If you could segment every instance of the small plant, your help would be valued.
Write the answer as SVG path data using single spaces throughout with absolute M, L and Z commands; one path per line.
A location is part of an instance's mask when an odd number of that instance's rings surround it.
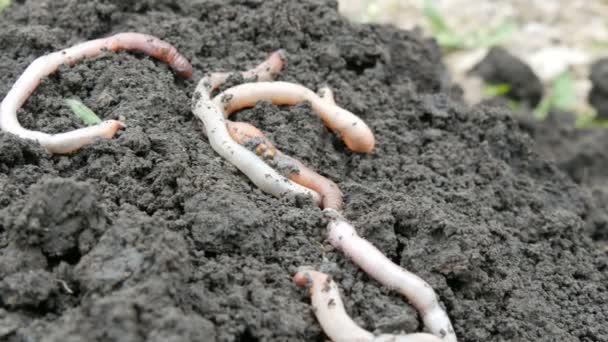
M 11 0 L 0 0 L 0 13 L 11 4 Z
M 544 120 L 552 109 L 555 109 L 567 111 L 573 111 L 576 106 L 576 96 L 575 92 L 574 79 L 570 71 L 566 71 L 559 75 L 555 80 L 549 92 L 549 95 L 544 98 L 534 111 L 534 117 L 540 120 Z
M 597 117 L 597 112 L 588 112 L 590 113 L 585 113 L 577 116 L 575 123 L 575 127 L 580 129 L 591 128 L 602 128 L 604 129 L 608 128 L 608 120 L 601 118 Z
M 508 94 L 511 91 L 512 87 L 510 84 L 506 83 L 502 83 L 500 84 L 490 84 L 485 86 L 483 90 L 485 95 L 489 97 L 493 97 L 504 96 Z
M 500 45 L 506 41 L 517 29 L 516 24 L 509 18 L 496 27 L 485 30 L 476 31 L 465 34 L 459 34 L 449 27 L 441 14 L 433 4 L 431 0 L 426 0 L 424 8 L 424 14 L 429 21 L 433 34 L 439 45 L 445 49 L 452 50 L 462 50 L 478 48 L 488 48 L 494 46 Z
M 102 121 L 94 112 L 80 101 L 76 99 L 67 99 L 63 101 L 70 109 L 85 125 L 89 126 L 101 123 Z

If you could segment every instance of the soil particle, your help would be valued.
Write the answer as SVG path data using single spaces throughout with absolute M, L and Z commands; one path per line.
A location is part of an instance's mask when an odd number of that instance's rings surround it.
M 28 192 L 29 195 L 23 207 L 12 222 L 5 223 L 18 235 L 17 240 L 31 246 L 40 246 L 43 253 L 50 258 L 66 258 L 71 253 L 83 254 L 89 251 L 96 242 L 96 238 L 105 230 L 107 219 L 103 210 L 99 204 L 97 195 L 92 186 L 87 183 L 74 181 L 70 179 L 57 178 L 45 180 L 38 184 L 33 185 Z
M 0 96 L 6 94 L 18 76 L 34 58 L 81 41 L 128 30 L 153 34 L 176 45 L 195 65 L 194 80 L 183 80 L 162 63 L 137 54 L 109 53 L 98 59 L 63 68 L 45 80 L 18 114 L 23 125 L 54 133 L 81 126 L 61 103 L 64 98 L 78 97 L 103 118 L 126 117 L 128 127 L 114 139 L 97 142 L 69 156 L 50 156 L 36 145 L 0 132 L 0 269 L 7 280 L 22 277 L 24 290 L 39 287 L 30 303 L 21 298 L 22 307 L 0 303 L 0 322 L 7 322 L 3 338 L 18 341 L 142 341 L 146 340 L 213 341 L 319 341 L 325 338 L 314 316 L 306 291 L 295 286 L 290 279 L 301 265 L 331 272 L 355 321 L 376 334 L 422 331 L 419 315 L 402 298 L 378 285 L 324 241 L 325 219 L 310 200 L 295 198 L 276 199 L 261 192 L 246 177 L 211 149 L 189 107 L 196 82 L 208 71 L 242 70 L 259 64 L 271 51 L 286 48 L 289 65 L 279 78 L 315 89 L 326 83 L 334 89 L 337 103 L 361 116 L 376 134 L 377 150 L 371 155 L 352 154 L 335 134 L 329 132 L 307 104 L 281 108 L 264 102 L 235 114 L 235 119 L 250 122 L 263 130 L 276 147 L 338 183 L 345 195 L 345 215 L 362 234 L 393 260 L 427 280 L 437 292 L 461 341 L 608 341 L 608 259 L 592 238 L 599 227 L 586 220 L 592 213 L 592 200 L 565 174 L 534 151 L 530 137 L 510 113 L 494 107 L 469 108 L 447 96 L 438 47 L 415 31 L 399 31 L 392 27 L 352 24 L 337 14 L 336 1 L 226 1 L 112 0 L 95 1 L 57 0 L 50 3 L 35 1 L 13 2 L 0 19 Z M 40 286 L 30 272 L 64 280 L 73 293 L 66 291 L 61 283 Z M 54 190 L 66 197 L 51 197 Z
M 472 73 L 481 76 L 488 84 L 506 84 L 510 85 L 510 90 L 506 95 L 514 100 L 524 103 L 529 108 L 535 108 L 541 100 L 543 93 L 543 86 L 539 78 L 527 64 L 504 49 L 500 47 L 493 47 L 488 53 L 484 59 L 472 69 Z
M 34 271 L 18 272 L 4 278 L 0 283 L 0 301 L 6 308 L 13 309 L 20 307 L 36 307 L 49 298 L 50 293 L 56 289 L 56 283 L 48 272 L 41 270 Z

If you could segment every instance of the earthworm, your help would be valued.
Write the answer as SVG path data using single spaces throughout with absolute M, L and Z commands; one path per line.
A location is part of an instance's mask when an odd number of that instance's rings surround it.
M 391 290 L 395 290 L 407 298 L 414 307 L 420 312 L 423 322 L 433 335 L 440 337 L 444 342 L 456 342 L 456 337 L 449 318 L 439 304 L 436 294 L 430 285 L 416 275 L 395 264 L 367 240 L 360 237 L 350 223 L 338 212 L 332 209 L 323 209 L 330 218 L 328 226 L 328 240 L 335 248 L 341 251 L 370 276 Z
M 198 84 L 194 93 L 192 111 L 203 123 L 205 127 L 205 131 L 211 146 L 215 151 L 235 166 L 242 172 L 257 186 L 262 190 L 277 197 L 281 197 L 288 194 L 311 196 L 316 204 L 321 203 L 319 194 L 284 177 L 266 163 L 255 154 L 233 140 L 226 126 L 227 122 L 221 110 L 211 101 L 211 93 L 229 77 L 230 73 L 212 73 L 204 77 Z M 270 79 L 283 68 L 283 51 L 277 51 L 258 67 L 242 73 L 243 77 L 250 78 L 254 77 L 260 80 Z
M 349 317 L 345 310 L 338 288 L 336 284 L 329 275 L 313 270 L 305 269 L 299 271 L 293 278 L 294 283 L 299 286 L 308 288 L 314 313 L 322 327 L 326 335 L 334 342 L 440 342 L 444 341 L 436 336 L 426 333 L 418 333 L 403 335 L 394 335 L 384 334 L 376 336 L 360 327 Z
M 232 138 L 241 145 L 247 145 L 249 142 L 256 141 L 256 153 L 266 159 L 272 159 L 274 163 L 281 166 L 286 169 L 293 170 L 288 173 L 287 177 L 294 182 L 317 192 L 321 197 L 321 207 L 338 210 L 342 209 L 343 204 L 342 193 L 337 185 L 329 179 L 320 175 L 296 159 L 284 154 L 271 143 L 260 130 L 250 124 L 242 122 L 238 122 L 226 121 L 229 132 Z
M 285 161 L 299 172 L 290 173 L 291 180 L 313 190 L 322 196 L 322 206 L 330 218 L 328 226 L 328 239 L 333 246 L 351 258 L 353 262 L 382 284 L 396 290 L 410 300 L 420 312 L 426 326 L 435 336 L 439 336 L 444 342 L 455 342 L 456 338 L 448 316 L 439 305 L 436 294 L 429 285 L 420 278 L 396 265 L 368 241 L 358 236 L 352 225 L 345 220 L 338 211 L 342 206 L 342 194 L 335 183 L 319 175 L 296 160 L 283 154 L 256 128 L 250 124 L 233 122 L 223 118 L 234 111 L 255 105 L 258 100 L 269 100 L 276 104 L 293 104 L 306 100 L 310 102 L 329 127 L 340 132 L 349 148 L 355 151 L 372 151 L 374 140 L 373 135 L 367 126 L 353 114 L 337 107 L 334 101 L 333 94 L 329 88 L 321 88 L 321 97 L 299 85 L 283 82 L 262 82 L 245 84 L 228 89 L 214 98 L 213 105 L 209 104 L 209 95 L 213 89 L 227 78 L 226 73 L 215 77 L 216 83 L 213 76 L 203 79 L 199 84 L 197 96 L 204 98 L 195 102 L 195 114 L 203 120 L 210 140 L 214 140 L 211 134 L 221 131 L 222 137 L 218 140 L 225 144 L 231 143 L 241 147 L 252 142 L 256 143 L 256 154 L 276 162 Z M 319 320 L 330 337 L 335 341 L 353 341 L 351 332 L 366 338 L 369 334 L 355 325 L 342 309 L 337 316 L 327 315 Z M 439 339 L 428 334 L 415 334 L 406 336 L 389 336 L 379 337 L 378 341 L 435 341 Z M 348 129 L 336 129 L 346 118 L 355 118 L 361 122 Z M 335 107 L 351 115 L 341 114 L 336 118 L 329 115 Z M 240 159 L 236 157 L 213 147 L 222 155 L 231 161 Z M 258 75 L 257 79 L 270 78 L 273 74 L 262 70 L 263 76 Z M 328 299 L 339 300 L 336 290 L 335 295 Z M 249 177 L 257 184 L 254 178 L 256 170 Z M 261 162 L 261 158 L 255 158 L 254 164 Z M 338 323 L 331 323 L 332 319 L 336 319 Z
M 359 236 L 352 225 L 341 216 L 338 211 L 342 208 L 342 193 L 335 183 L 304 166 L 301 162 L 282 153 L 271 143 L 259 129 L 247 123 L 227 121 L 228 130 L 235 141 L 243 145 L 253 142 L 256 144 L 256 153 L 278 164 L 293 166 L 298 172 L 292 172 L 287 176 L 295 182 L 314 190 L 322 196 L 322 206 L 330 218 L 328 226 L 328 239 L 331 244 L 346 255 L 369 275 L 388 288 L 394 289 L 407 298 L 419 311 L 425 324 L 434 335 L 442 337 L 444 341 L 456 342 L 456 338 L 448 316 L 440 306 L 434 291 L 423 279 L 393 263 L 368 241 Z M 341 341 L 354 341 L 353 336 L 360 336 L 362 341 L 372 341 L 364 338 L 368 332 L 351 328 L 354 324 L 339 306 L 335 311 L 329 310 L 333 315 L 318 312 L 320 305 L 316 305 L 316 314 L 328 336 L 337 335 L 338 339 L 331 338 L 334 342 Z M 439 338 L 428 334 L 415 334 L 396 337 L 395 341 L 439 341 Z M 324 97 L 326 101 L 333 101 L 331 91 L 327 90 Z M 338 332 L 345 335 L 341 336 Z
M 125 126 L 121 123 L 112 119 L 96 125 L 59 134 L 50 134 L 26 129 L 21 126 L 17 118 L 17 112 L 43 79 L 53 73 L 62 65 L 73 65 L 84 59 L 97 57 L 107 50 L 116 52 L 124 50 L 141 52 L 165 62 L 181 76 L 190 77 L 192 73 L 192 65 L 170 44 L 150 35 L 129 32 L 121 33 L 109 37 L 83 42 L 72 47 L 39 57 L 29 65 L 10 90 L 0 105 L 0 125 L 1 129 L 25 139 L 36 140 L 51 153 L 63 154 L 72 152 L 90 143 L 99 138 L 112 138 L 118 129 Z
M 333 95 L 329 98 L 323 98 L 304 86 L 292 83 L 276 81 L 278 82 L 262 82 L 241 84 L 226 90 L 215 97 L 213 101 L 218 107 L 222 108 L 226 117 L 232 113 L 244 108 L 252 107 L 259 101 L 269 101 L 276 105 L 294 105 L 306 101 L 310 102 L 313 109 L 321 118 L 327 127 L 340 135 L 348 148 L 355 152 L 368 153 L 372 152 L 375 144 L 374 136 L 369 127 L 356 115 L 336 105 L 333 99 Z M 324 88 L 325 92 L 329 88 Z

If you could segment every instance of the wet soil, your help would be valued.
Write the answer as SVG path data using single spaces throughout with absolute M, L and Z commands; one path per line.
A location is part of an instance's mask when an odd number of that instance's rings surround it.
M 34 58 L 81 41 L 128 30 L 151 33 L 176 45 L 197 68 L 193 80 L 181 80 L 164 64 L 139 55 L 120 52 L 64 69 L 45 80 L 18 114 L 24 126 L 54 133 L 79 126 L 62 103 L 62 99 L 76 96 L 104 118 L 126 117 L 128 128 L 115 139 L 96 143 L 70 156 L 50 156 L 37 145 L 0 132 L 0 340 L 19 341 L 325 341 L 304 290 L 294 287 L 290 278 L 301 265 L 313 266 L 332 274 L 341 288 L 348 311 L 361 326 L 376 332 L 422 331 L 419 315 L 403 299 L 373 281 L 324 241 L 324 218 L 310 200 L 273 198 L 263 193 L 210 148 L 188 106 L 196 82 L 206 71 L 243 69 L 258 64 L 270 52 L 282 47 L 288 51 L 289 65 L 280 78 L 314 88 L 327 83 L 335 90 L 337 102 L 361 116 L 376 133 L 377 149 L 372 155 L 353 154 L 313 115 L 308 104 L 281 108 L 263 102 L 235 116 L 262 128 L 277 146 L 338 183 L 345 194 L 345 214 L 360 232 L 396 262 L 420 275 L 436 289 L 461 341 L 608 341 L 608 258 L 598 245 L 605 221 L 589 219 L 595 212 L 593 198 L 554 163 L 540 156 L 526 126 L 498 107 L 468 108 L 448 95 L 438 47 L 414 31 L 351 23 L 337 14 L 335 1 L 190 0 L 91 1 L 59 0 L 51 2 L 17 1 L 0 16 L 0 93 L 3 97 L 18 76 Z

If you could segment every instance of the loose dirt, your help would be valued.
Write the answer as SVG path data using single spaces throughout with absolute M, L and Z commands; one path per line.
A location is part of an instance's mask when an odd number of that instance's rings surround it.
M 128 127 L 117 139 L 95 143 L 70 156 L 50 156 L 34 143 L 0 132 L 0 339 L 11 341 L 324 341 L 324 336 L 313 316 L 306 292 L 296 287 L 290 279 L 300 266 L 309 265 L 331 273 L 341 288 L 348 312 L 365 328 L 377 332 L 421 331 L 422 325 L 416 311 L 399 296 L 379 286 L 323 240 L 325 223 L 319 209 L 306 199 L 275 199 L 261 192 L 210 148 L 189 108 L 195 82 L 207 71 L 244 69 L 258 64 L 272 51 L 282 47 L 288 51 L 289 65 L 280 78 L 314 88 L 328 83 L 335 91 L 337 103 L 361 116 L 376 133 L 377 149 L 371 156 L 349 153 L 339 138 L 327 130 L 306 104 L 280 108 L 264 102 L 235 116 L 264 130 L 283 152 L 296 157 L 338 183 L 345 193 L 346 215 L 362 234 L 396 262 L 422 276 L 436 289 L 461 341 L 608 341 L 608 258 L 595 238 L 605 235 L 606 220 L 592 220 L 594 200 L 554 164 L 537 154 L 528 127 L 496 107 L 467 108 L 448 86 L 437 46 L 414 31 L 351 23 L 338 15 L 336 1 L 191 0 L 89 1 L 16 2 L 0 16 L 0 96 L 4 96 L 20 73 L 36 57 L 85 40 L 129 30 L 153 34 L 176 45 L 198 70 L 192 80 L 180 80 L 166 65 L 140 55 L 119 52 L 63 69 L 43 82 L 18 115 L 25 126 L 55 133 L 79 126 L 61 100 L 76 96 L 104 118 L 125 117 Z

